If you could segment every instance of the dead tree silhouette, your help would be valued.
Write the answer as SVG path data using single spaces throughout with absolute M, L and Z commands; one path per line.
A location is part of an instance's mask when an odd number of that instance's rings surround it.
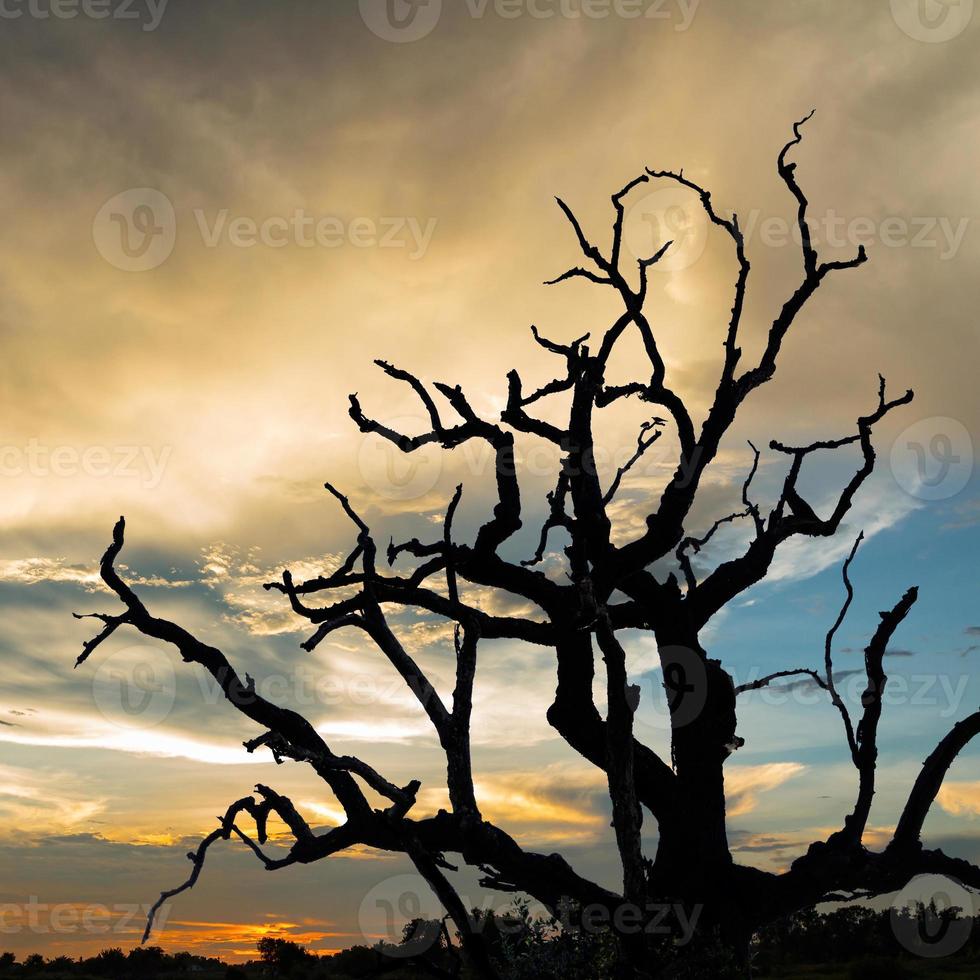
M 856 725 L 835 685 L 831 646 L 854 593 L 847 573 L 858 542 L 843 569 L 847 598 L 828 634 L 821 669 L 791 668 L 736 688 L 729 671 L 702 648 L 698 637 L 711 616 L 764 577 L 780 545 L 793 538 L 834 536 L 875 465 L 872 430 L 890 411 L 911 401 L 912 391 L 890 400 L 882 378 L 872 410 L 846 435 L 795 447 L 772 441 L 771 450 L 788 458 L 788 470 L 776 503 L 766 515 L 750 498 L 759 452 L 743 485 L 741 510 L 694 537 L 684 529 L 702 478 L 747 396 L 774 377 L 782 344 L 794 320 L 825 280 L 866 262 L 864 247 L 846 261 L 821 261 L 812 240 L 806 198 L 789 154 L 801 142 L 801 121 L 778 156 L 778 174 L 795 200 L 803 276 L 772 322 L 758 362 L 740 372 L 739 334 L 750 269 L 739 219 L 717 213 L 709 193 L 681 172 L 647 170 L 612 196 L 612 240 L 608 253 L 593 244 L 569 206 L 558 200 L 588 264 L 572 268 L 552 282 L 582 278 L 617 292 L 624 310 L 594 345 L 554 343 L 533 330 L 535 342 L 564 362 L 563 375 L 529 394 L 516 370 L 509 372 L 507 403 L 497 422 L 480 417 L 459 386 L 433 386 L 459 418 L 447 423 L 429 390 L 414 375 L 379 360 L 384 374 L 413 388 L 432 426 L 421 436 L 396 432 L 367 415 L 356 395 L 350 396 L 350 416 L 363 433 L 375 433 L 408 454 L 430 443 L 448 450 L 474 440 L 488 445 L 495 461 L 496 504 L 470 544 L 456 540 L 452 524 L 463 488 L 456 489 L 437 540 L 391 543 L 384 557 L 414 559 L 414 570 L 404 576 L 379 570 L 376 538 L 346 496 L 327 484 L 356 530 L 356 546 L 339 569 L 308 581 L 270 583 L 315 630 L 301 647 L 312 652 L 336 630 L 363 630 L 413 691 L 445 750 L 450 811 L 413 819 L 418 780 L 397 786 L 362 759 L 336 753 L 306 719 L 259 696 L 250 676 L 240 677 L 222 652 L 148 609 L 114 567 L 125 541 L 122 517 L 101 563 L 102 580 L 124 605 L 121 614 L 95 614 L 104 627 L 82 650 L 79 665 L 122 625 L 175 647 L 185 662 L 205 668 L 233 706 L 262 730 L 245 748 L 310 765 L 346 811 L 343 824 L 317 833 L 289 800 L 266 786 L 230 805 L 217 827 L 190 856 L 193 870 L 187 882 L 161 896 L 160 903 L 196 884 L 211 844 L 237 836 L 268 870 L 314 862 L 356 845 L 405 853 L 442 903 L 478 976 L 496 976 L 482 937 L 450 879 L 447 853 L 480 870 L 485 888 L 524 892 L 554 911 L 592 907 L 641 909 L 641 921 L 619 931 L 623 976 L 654 976 L 659 968 L 641 927 L 651 903 L 664 896 L 703 908 L 699 924 L 743 956 L 754 929 L 831 895 L 871 895 L 901 888 L 915 873 L 941 873 L 980 888 L 980 869 L 920 844 L 923 822 L 953 760 L 980 728 L 980 711 L 955 725 L 923 764 L 890 844 L 877 854 L 862 845 L 875 785 L 886 646 L 917 598 L 912 587 L 884 614 L 864 653 L 867 684 Z M 578 874 L 561 855 L 530 852 L 482 815 L 471 772 L 470 725 L 479 641 L 497 638 L 518 640 L 554 651 L 557 688 L 546 719 L 571 748 L 606 774 L 624 883 L 615 893 Z M 797 674 L 819 686 L 840 715 L 858 783 L 854 809 L 827 839 L 816 842 L 782 874 L 735 864 L 726 835 L 725 761 L 743 743 L 736 730 L 738 695 Z M 698 432 L 684 400 L 668 384 L 666 365 L 644 310 L 650 270 L 670 248 L 670 241 L 627 274 L 623 271 L 624 200 L 634 188 L 661 179 L 696 193 L 710 223 L 732 241 L 738 268 L 715 397 Z M 635 690 L 627 686 L 627 656 L 617 635 L 622 630 L 648 630 L 655 639 L 671 698 L 671 760 L 664 759 L 634 736 Z M 523 526 L 513 432 L 533 435 L 561 449 L 562 461 L 535 557 L 519 564 L 501 557 L 500 548 Z M 634 541 L 613 544 L 609 509 L 624 474 L 672 423 L 680 444 L 680 462 Z M 449 620 L 455 628 L 455 688 L 447 704 L 389 626 L 384 608 L 414 608 Z M 664 412 L 642 427 L 633 458 L 605 489 L 596 473 L 593 422 L 598 410 L 633 397 Z M 812 456 L 856 446 L 862 460 L 826 516 L 820 516 L 800 490 L 800 473 Z M 690 559 L 726 521 L 746 520 L 755 534 L 744 552 L 698 578 Z M 605 370 L 615 347 L 627 330 L 637 332 L 649 361 L 649 376 L 619 387 L 605 383 Z M 495 615 L 467 601 L 466 587 L 499 590 L 534 605 L 536 617 Z M 553 529 L 566 531 L 567 576 L 558 582 L 538 569 Z M 267 819 L 275 813 L 295 838 L 288 855 L 276 860 L 263 853 Z M 534 403 L 561 393 L 571 396 L 563 427 L 530 414 Z M 652 861 L 644 852 L 640 835 L 644 809 L 657 821 L 658 843 Z M 607 708 L 604 718 L 592 697 L 597 650 L 604 665 Z M 678 574 L 654 575 L 651 565 L 674 558 Z M 371 806 L 361 784 L 389 802 L 383 810 Z M 255 823 L 254 839 L 240 825 L 246 815 Z

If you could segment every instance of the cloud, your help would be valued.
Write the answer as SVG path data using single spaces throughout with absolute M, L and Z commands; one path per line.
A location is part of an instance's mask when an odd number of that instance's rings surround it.
M 743 816 L 756 809 L 759 794 L 778 788 L 791 779 L 802 773 L 807 767 L 799 763 L 790 762 L 786 763 L 771 763 L 749 766 L 731 766 L 726 769 L 725 780 L 728 816 L 731 818 Z
M 951 508 L 953 517 L 941 525 L 941 530 L 962 530 L 974 527 L 980 522 L 980 499 L 973 499 L 957 503 Z
M 557 848 L 564 844 L 583 844 L 596 842 L 608 834 L 608 789 L 605 774 L 597 770 L 562 764 L 553 764 L 540 770 L 503 772 L 475 777 L 475 788 L 478 802 L 488 819 L 505 828 L 523 845 L 539 847 L 545 844 Z
M 866 542 L 877 534 L 894 526 L 922 506 L 896 487 L 887 484 L 882 477 L 862 488 L 843 525 L 836 535 L 830 538 L 793 537 L 778 550 L 765 581 L 769 584 L 805 579 L 843 561 L 852 548 L 858 529 L 863 530 Z M 832 503 L 824 502 L 823 506 L 816 507 L 817 513 L 825 513 L 832 508 Z
M 330 739 L 334 738 L 368 742 L 380 742 L 389 741 L 406 745 L 416 738 L 432 736 L 432 724 L 427 718 L 420 718 L 412 722 L 394 719 L 367 718 L 363 720 L 328 721 L 318 726 L 318 730 Z
M 81 826 L 85 826 L 105 809 L 105 801 L 92 797 L 87 787 L 78 785 L 69 772 L 38 771 L 16 766 L 0 764 L 0 834 L 20 837 L 27 827 L 34 836 L 69 833 Z
M 33 558 L 0 560 L 0 581 L 14 583 L 29 584 L 41 582 L 68 582 L 80 584 L 94 590 L 102 585 L 97 566 L 69 565 L 64 558 L 52 558 L 37 557 Z
M 73 712 L 51 709 L 10 731 L 0 732 L 0 744 L 84 750 L 105 749 L 142 756 L 156 756 L 164 758 L 180 758 L 219 765 L 248 765 L 262 761 L 257 755 L 246 753 L 240 744 L 207 741 L 159 729 L 143 727 L 138 720 L 127 726 L 94 714 Z
M 795 831 L 773 833 L 736 829 L 729 829 L 729 841 L 732 853 L 747 856 L 747 863 L 763 867 L 778 873 L 786 870 L 793 861 L 805 853 L 813 841 L 826 839 L 839 828 L 827 825 L 805 827 Z M 891 826 L 868 826 L 865 831 L 863 839 L 866 846 L 875 849 L 883 848 L 893 837 L 895 828 Z
M 216 956 L 229 960 L 254 959 L 258 942 L 265 938 L 277 938 L 300 944 L 315 952 L 332 952 L 364 940 L 359 931 L 339 931 L 334 923 L 310 918 L 300 922 L 277 921 L 270 916 L 266 921 L 255 922 L 239 921 L 188 921 L 181 919 L 168 919 L 165 930 L 152 941 L 169 951 L 186 950 L 199 955 Z
M 951 815 L 973 817 L 980 816 L 980 782 L 954 781 L 945 781 L 939 791 L 936 798 L 942 809 Z
M 779 683 L 773 685 L 774 690 L 786 692 L 797 690 L 810 690 L 819 687 L 816 681 L 810 676 L 804 676 L 797 680 Z M 863 669 L 847 669 L 843 670 L 834 671 L 833 678 L 835 684 L 850 677 L 864 673 Z

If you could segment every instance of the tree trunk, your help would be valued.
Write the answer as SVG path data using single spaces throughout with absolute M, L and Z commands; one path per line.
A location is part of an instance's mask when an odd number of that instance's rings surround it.
M 673 762 L 677 778 L 678 803 L 672 818 L 662 822 L 654 876 L 658 889 L 706 902 L 715 896 L 727 877 L 732 861 L 727 838 L 723 765 L 736 744 L 735 690 L 731 677 L 717 661 L 709 660 L 694 638 L 679 632 L 657 638 L 671 713 Z

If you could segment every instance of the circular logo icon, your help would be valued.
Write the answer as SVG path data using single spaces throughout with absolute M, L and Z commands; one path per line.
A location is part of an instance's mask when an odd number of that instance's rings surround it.
M 893 933 L 900 944 L 911 953 L 922 957 L 935 958 L 951 955 L 961 949 L 966 943 L 971 933 L 974 905 L 971 893 L 956 881 L 942 875 L 924 874 L 912 879 L 896 897 L 892 905 L 890 916 Z
M 629 684 L 627 691 L 628 699 L 634 710 L 634 727 L 664 733 L 688 725 L 699 716 L 705 705 L 707 694 L 707 678 L 704 662 L 696 652 L 687 647 L 670 645 L 661 647 L 659 653 L 661 669 L 651 669 L 641 674 L 638 682 Z
M 402 43 L 420 40 L 432 32 L 440 17 L 442 9 L 442 0 L 358 0 L 361 17 L 368 29 L 378 37 L 384 40 L 397 43 Z
M 896 24 L 906 35 L 915 40 L 930 43 L 944 42 L 953 39 L 965 30 L 973 17 L 974 0 L 890 0 L 892 16 Z
M 377 433 L 370 433 L 364 436 L 358 454 L 358 466 L 360 474 L 369 488 L 385 499 L 402 501 L 415 500 L 423 496 L 435 486 L 440 476 L 443 462 L 443 450 L 437 445 L 427 444 L 411 452 L 404 452 L 395 444 Z M 412 433 L 429 426 L 430 420 L 412 416 L 404 416 L 380 421 L 384 426 L 398 433 Z
M 358 924 L 362 937 L 370 946 L 380 941 L 382 950 L 386 955 L 399 958 L 417 956 L 429 950 L 439 939 L 443 913 L 437 900 L 421 876 L 413 874 L 403 874 L 380 881 L 364 896 L 358 911 Z
M 680 186 L 662 186 L 639 197 L 629 206 L 624 218 L 624 240 L 632 255 L 638 260 L 651 258 L 668 240 L 672 243 L 664 255 L 651 270 L 669 273 L 677 272 L 692 266 L 703 255 L 708 235 L 708 220 L 698 195 L 688 188 Z
M 134 188 L 114 196 L 101 207 L 93 222 L 92 231 L 95 246 L 104 259 L 117 269 L 129 272 L 141 272 L 156 268 L 165 262 L 172 253 L 176 239 L 176 215 L 171 201 L 160 191 L 150 188 Z
M 149 646 L 135 645 L 114 652 L 101 660 L 93 678 L 93 696 L 96 705 L 106 720 L 120 728 L 141 729 L 153 727 L 163 722 L 170 714 L 176 700 L 176 673 L 169 657 L 160 650 Z
M 948 499 L 964 489 L 972 476 L 974 463 L 972 438 L 965 426 L 958 420 L 946 417 L 934 417 L 921 420 L 906 428 L 898 437 L 892 447 L 890 457 L 891 469 L 897 483 L 910 495 L 923 500 L 932 501 Z

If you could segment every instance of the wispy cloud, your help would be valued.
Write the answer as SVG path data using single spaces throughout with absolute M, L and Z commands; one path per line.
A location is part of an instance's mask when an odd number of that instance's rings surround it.
M 16 745 L 84 750 L 105 749 L 141 756 L 179 758 L 220 765 L 254 764 L 263 760 L 244 751 L 239 745 L 206 741 L 184 736 L 162 729 L 146 728 L 137 723 L 128 727 L 111 722 L 95 714 L 75 713 L 53 709 L 38 715 L 14 728 L 0 732 L 0 743 Z
M 17 766 L 0 764 L 0 835 L 11 834 L 21 837 L 27 827 L 34 836 L 69 833 L 88 826 L 93 818 L 103 811 L 106 801 L 92 797 L 86 786 L 80 784 L 67 772 L 35 770 Z
M 975 817 L 980 815 L 980 781 L 951 781 L 947 780 L 940 789 L 936 799 L 941 808 L 946 812 L 955 816 Z
M 859 530 L 863 530 L 866 541 L 883 531 L 894 526 L 921 507 L 921 504 L 881 478 L 876 483 L 867 485 L 859 494 L 846 519 L 845 523 L 835 536 L 830 538 L 812 538 L 801 536 L 792 538 L 778 550 L 766 580 L 769 584 L 809 578 L 830 567 L 841 563 L 850 551 Z M 824 503 L 823 507 L 816 507 L 818 514 L 833 508 L 832 504 Z
M 727 768 L 725 778 L 728 816 L 733 818 L 745 815 L 754 811 L 758 804 L 759 794 L 774 790 L 804 771 L 806 767 L 800 763 L 789 762 L 785 763 L 772 763 L 749 766 L 732 766 Z

